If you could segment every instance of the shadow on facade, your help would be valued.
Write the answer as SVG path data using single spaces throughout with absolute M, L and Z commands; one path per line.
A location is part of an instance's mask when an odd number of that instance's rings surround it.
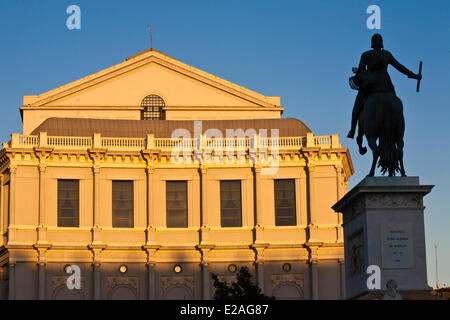
M 98 280 L 95 279 L 95 272 L 91 262 L 71 263 L 80 267 L 80 289 L 69 289 L 67 283 L 69 274 L 65 273 L 65 267 L 70 263 L 46 263 L 43 280 L 39 280 L 39 266 L 34 263 L 17 262 L 14 266 L 1 268 L 1 282 L 0 293 L 2 299 L 17 299 L 34 300 L 39 299 L 39 291 L 42 290 L 41 295 L 48 300 L 91 300 L 95 299 L 112 300 L 203 300 L 205 294 L 209 299 L 213 299 L 215 290 L 213 284 L 211 273 L 217 274 L 221 280 L 230 283 L 236 280 L 237 271 L 233 272 L 232 264 L 238 268 L 247 265 L 255 283 L 257 278 L 257 269 L 253 262 L 231 261 L 210 264 L 208 269 L 209 277 L 206 292 L 203 283 L 203 267 L 197 262 L 187 262 L 181 257 L 179 262 L 162 262 L 149 267 L 146 263 L 129 262 L 104 262 L 98 268 Z M 309 263 L 305 261 L 294 260 L 266 262 L 263 269 L 264 275 L 263 292 L 267 295 L 283 300 L 300 299 L 312 299 L 312 293 L 311 272 Z M 342 294 L 339 280 L 339 264 L 336 260 L 319 261 L 319 299 L 341 299 Z

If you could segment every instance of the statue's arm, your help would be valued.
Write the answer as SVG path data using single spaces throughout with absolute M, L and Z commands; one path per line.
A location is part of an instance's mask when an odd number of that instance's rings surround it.
M 400 72 L 404 74 L 410 78 L 416 78 L 416 74 L 411 71 L 401 64 L 394 58 L 392 54 L 390 54 L 390 59 L 389 63 L 394 67 Z

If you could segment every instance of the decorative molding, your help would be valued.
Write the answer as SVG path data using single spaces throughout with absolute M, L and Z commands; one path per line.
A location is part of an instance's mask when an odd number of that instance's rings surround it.
M 163 294 L 163 297 L 168 289 L 173 286 L 183 286 L 189 289 L 192 295 L 193 298 L 194 296 L 194 277 L 192 276 L 163 276 L 161 277 L 162 281 L 161 282 Z
M 237 274 L 233 274 L 235 275 L 218 275 L 218 280 L 225 283 L 225 284 L 229 286 L 233 283 L 237 281 Z M 211 278 L 212 283 L 214 282 Z
M 295 284 L 300 290 L 303 297 L 304 287 L 304 275 L 300 273 L 296 274 L 291 273 L 289 274 L 274 274 L 271 276 L 272 288 L 272 292 L 274 291 L 279 287 L 285 284 Z
M 118 287 L 126 287 L 132 290 L 136 297 L 137 299 L 139 296 L 139 277 L 119 276 L 108 276 L 107 279 L 107 296 L 109 299 L 111 295 L 114 290 Z
M 348 270 L 349 278 L 360 274 L 364 272 L 365 268 L 364 269 L 365 264 L 364 253 L 364 234 L 362 229 L 359 229 L 356 231 L 346 239 L 347 243 L 346 248 L 348 256 L 347 267 L 348 265 Z
M 387 207 L 391 208 L 394 207 L 422 207 L 422 197 L 416 194 L 401 193 L 375 193 L 367 195 L 367 203 L 366 201 L 368 207 Z
M 64 287 L 67 287 L 67 280 L 70 275 L 60 275 L 56 276 L 52 276 L 51 279 L 52 293 L 52 297 L 54 300 L 57 292 L 57 291 Z M 74 289 L 71 290 L 76 290 L 80 292 L 81 293 L 81 297 L 84 298 L 85 294 L 85 277 L 81 276 L 80 280 L 81 284 L 80 290 Z

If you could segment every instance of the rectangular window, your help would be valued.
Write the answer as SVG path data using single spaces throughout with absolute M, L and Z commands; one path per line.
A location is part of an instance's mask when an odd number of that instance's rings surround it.
M 275 220 L 276 226 L 296 226 L 296 205 L 295 182 L 294 178 L 287 180 L 274 180 L 275 206 Z
M 166 222 L 168 228 L 188 228 L 188 212 L 187 189 L 187 181 L 166 181 Z
M 133 228 L 134 224 L 134 206 L 133 185 L 133 181 L 119 180 L 113 180 L 112 183 L 112 226 L 119 228 Z
M 58 184 L 57 189 L 58 194 L 57 198 L 58 204 L 58 216 L 57 227 L 79 227 L 79 180 L 58 179 Z
M 221 227 L 242 227 L 242 216 L 241 193 L 241 180 L 235 180 L 233 181 L 220 181 L 220 190 L 221 212 Z

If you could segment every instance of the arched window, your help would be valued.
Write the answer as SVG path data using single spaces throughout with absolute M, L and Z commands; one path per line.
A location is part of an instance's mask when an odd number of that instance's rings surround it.
M 143 109 L 141 116 L 142 121 L 143 120 L 164 120 L 165 118 L 165 113 L 163 109 L 165 105 L 165 103 L 163 99 L 157 95 L 152 94 L 147 96 L 142 100 L 141 105 Z

